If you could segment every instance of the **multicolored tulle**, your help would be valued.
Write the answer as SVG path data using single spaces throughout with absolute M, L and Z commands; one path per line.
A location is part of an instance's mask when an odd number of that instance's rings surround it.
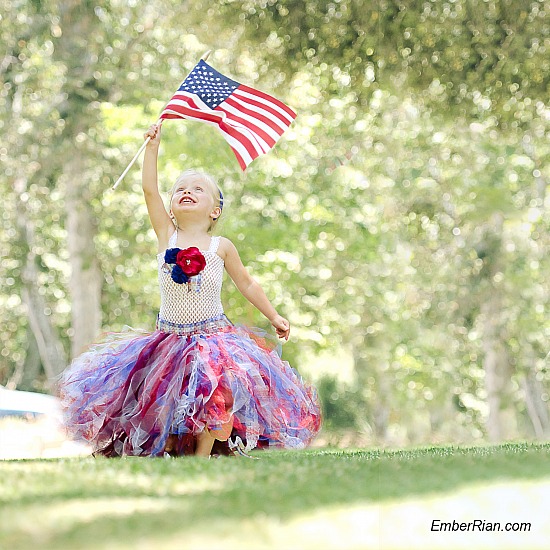
M 294 369 L 280 357 L 274 344 L 256 331 L 229 323 L 221 328 L 185 335 L 159 330 L 149 333 L 140 333 L 131 329 L 124 333 L 112 335 L 76 359 L 60 380 L 59 391 L 65 413 L 65 423 L 72 437 L 89 441 L 98 453 L 110 456 L 163 456 L 169 435 L 177 436 L 179 454 L 193 453 L 193 439 L 206 428 L 215 433 L 232 422 L 231 438 L 240 437 L 247 450 L 265 447 L 303 448 L 310 443 L 320 428 L 320 409 L 314 388 L 305 383 Z

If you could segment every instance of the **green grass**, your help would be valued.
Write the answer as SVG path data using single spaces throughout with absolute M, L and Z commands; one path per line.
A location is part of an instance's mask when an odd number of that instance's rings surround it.
M 5 550 L 71 549 L 254 548 L 309 548 L 307 531 L 299 527 L 302 519 L 333 510 L 356 510 L 363 506 L 434 494 L 445 495 L 478 483 L 537 481 L 550 476 L 550 444 L 507 444 L 490 447 L 434 447 L 405 450 L 311 450 L 300 452 L 265 452 L 256 454 L 261 460 L 227 458 L 205 461 L 194 457 L 169 460 L 146 458 L 26 460 L 0 462 L 0 549 Z M 277 529 L 293 524 L 293 541 L 277 542 Z M 336 532 L 340 515 L 334 518 Z

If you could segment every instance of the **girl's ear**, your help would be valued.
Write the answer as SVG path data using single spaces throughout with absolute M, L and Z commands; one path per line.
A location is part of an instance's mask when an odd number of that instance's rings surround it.
M 222 212 L 221 208 L 219 207 L 217 207 L 213 209 L 210 215 L 211 217 L 214 221 L 218 219 L 220 216 Z

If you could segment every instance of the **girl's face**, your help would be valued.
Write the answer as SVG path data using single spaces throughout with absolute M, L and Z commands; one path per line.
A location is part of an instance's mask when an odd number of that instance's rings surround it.
M 214 191 L 210 183 L 197 175 L 193 175 L 182 179 L 174 187 L 171 200 L 171 209 L 175 216 L 182 215 L 186 216 L 191 215 L 210 218 L 215 218 L 219 216 L 218 208 L 215 201 Z

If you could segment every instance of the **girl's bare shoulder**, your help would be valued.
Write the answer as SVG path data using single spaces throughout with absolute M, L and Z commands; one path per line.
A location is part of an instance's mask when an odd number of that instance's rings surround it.
M 221 236 L 217 252 L 224 260 L 230 255 L 237 253 L 236 247 L 231 240 L 225 237 Z

